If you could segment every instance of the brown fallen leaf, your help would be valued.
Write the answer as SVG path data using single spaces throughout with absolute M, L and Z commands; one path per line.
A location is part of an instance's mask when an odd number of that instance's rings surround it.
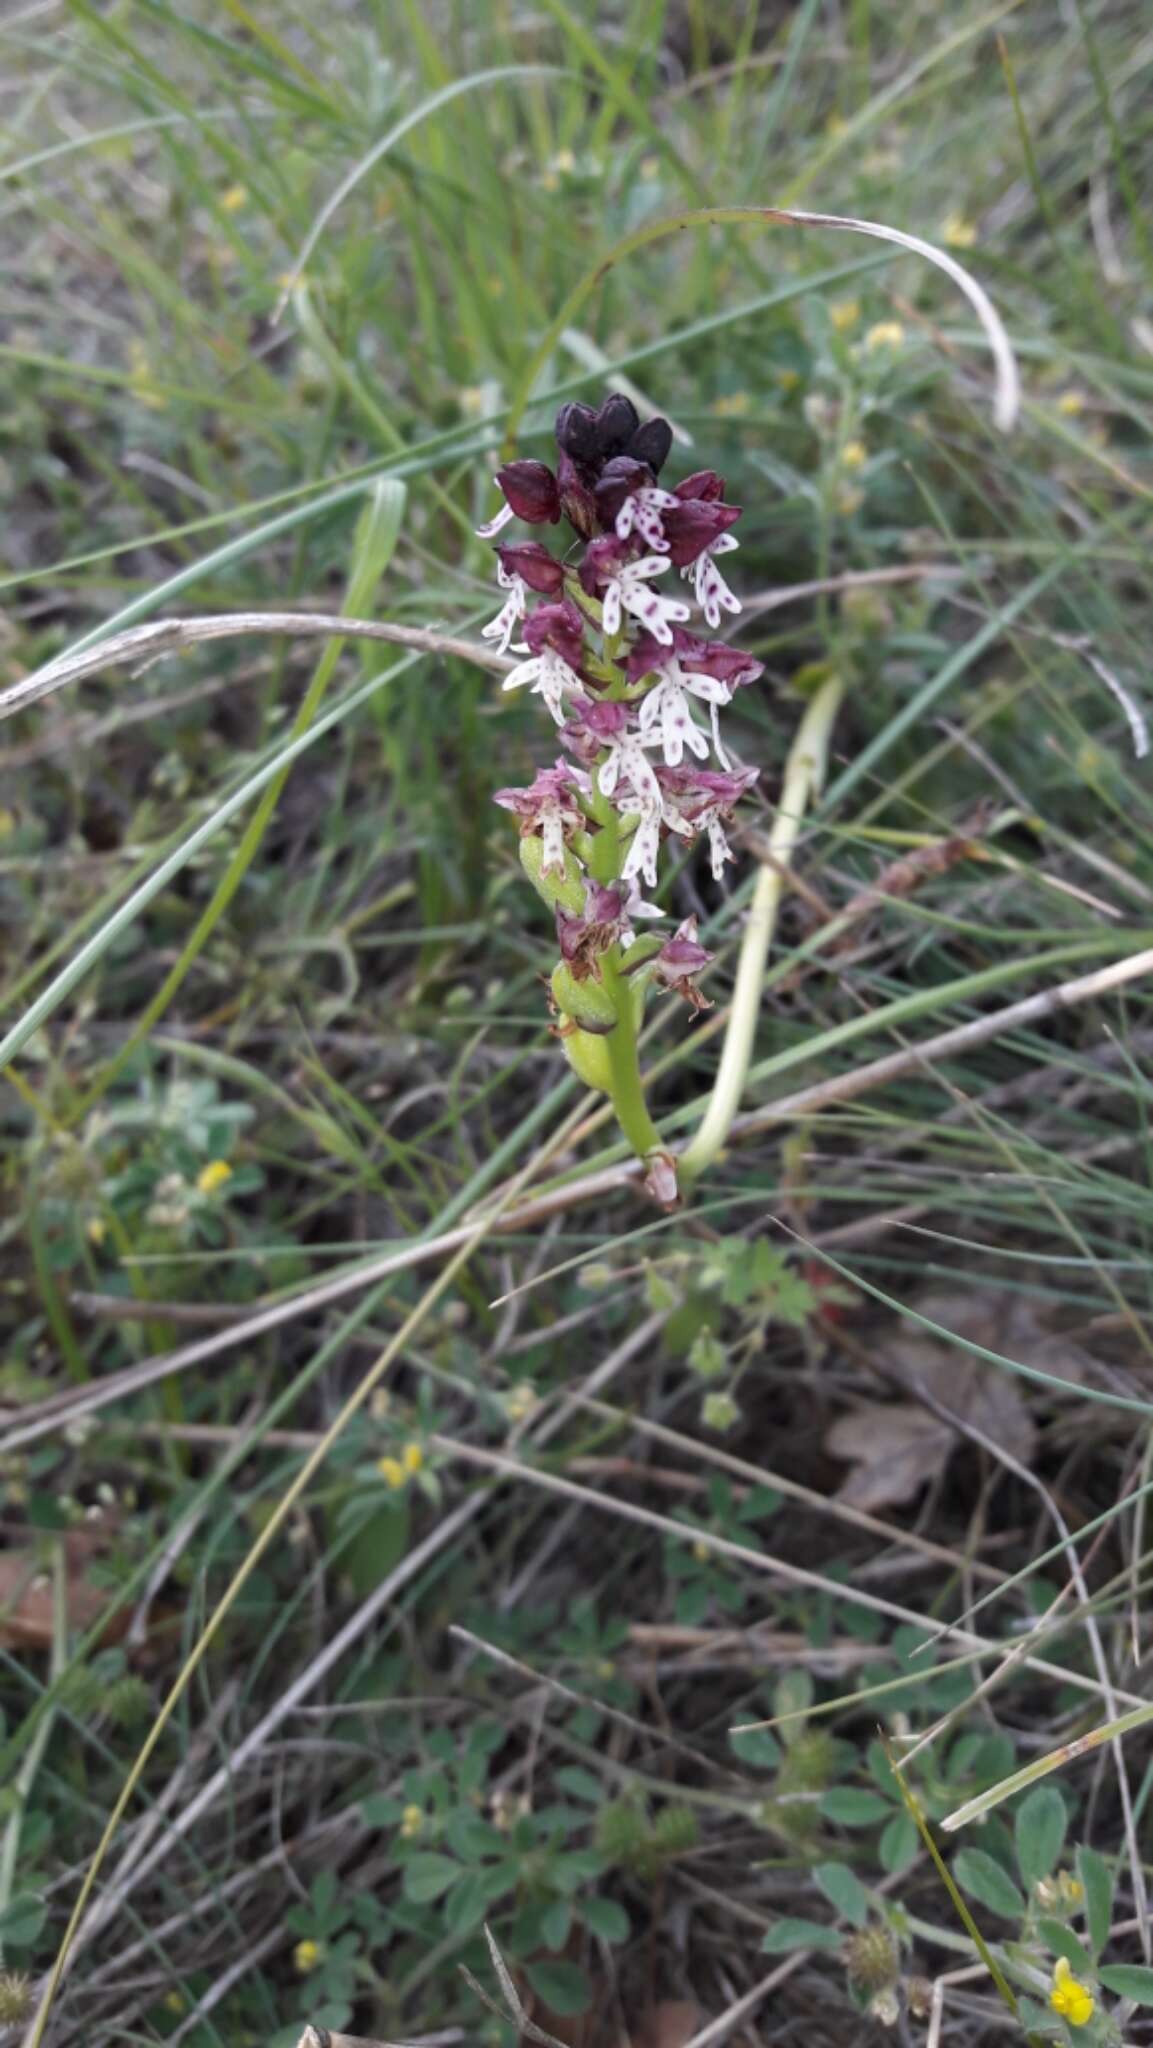
M 49 1650 L 53 1640 L 55 1592 L 52 1572 L 42 1548 L 33 1548 L 25 1542 L 0 1551 L 0 1648 Z M 65 1595 L 69 1628 L 72 1633 L 87 1633 L 112 1601 L 108 1588 L 95 1584 L 87 1574 L 88 1562 L 104 1546 L 99 1537 L 78 1529 L 65 1533 Z M 103 1645 L 114 1643 L 128 1631 L 132 1611 L 127 1607 L 112 1617 L 101 1639 Z
M 836 1497 L 867 1511 L 908 1501 L 942 1468 L 955 1442 L 955 1434 L 924 1409 L 907 1403 L 865 1403 L 835 1420 L 823 1439 L 829 1454 L 854 1466 Z
M 1023 1466 L 1029 1466 L 1036 1446 L 1036 1429 L 1020 1380 L 1003 1368 L 967 1355 L 916 1328 L 901 1331 L 886 1342 L 879 1362 L 886 1377 L 913 1396 L 910 1401 L 866 1402 L 835 1421 L 825 1436 L 825 1449 L 854 1466 L 838 1493 L 840 1498 L 868 1511 L 909 1501 L 939 1472 L 970 1431 L 996 1445 Z M 1007 1348 L 1002 1320 L 994 1321 L 994 1311 L 1005 1305 L 999 1297 L 932 1295 L 917 1301 L 918 1311 L 970 1340 L 1013 1357 L 1021 1353 Z M 1018 1323 L 1014 1332 L 1019 1341 L 1026 1333 Z

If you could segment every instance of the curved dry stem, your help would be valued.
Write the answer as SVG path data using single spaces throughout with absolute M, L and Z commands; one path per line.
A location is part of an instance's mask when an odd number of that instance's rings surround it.
M 166 654 L 185 650 L 199 643 L 256 634 L 304 638 L 340 637 L 385 642 L 421 653 L 450 655 L 503 675 L 514 663 L 484 645 L 428 628 L 419 628 L 324 613 L 269 612 L 216 614 L 156 621 L 130 628 L 91 647 L 59 658 L 0 692 L 0 719 L 9 718 L 55 690 L 126 662 L 139 672 Z

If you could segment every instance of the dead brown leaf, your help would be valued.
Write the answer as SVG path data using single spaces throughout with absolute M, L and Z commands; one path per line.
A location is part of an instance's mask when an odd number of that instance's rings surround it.
M 825 1447 L 832 1456 L 850 1463 L 854 1468 L 838 1490 L 838 1498 L 870 1512 L 883 1506 L 900 1504 L 912 1499 L 945 1462 L 953 1445 L 954 1433 L 924 1409 L 905 1403 L 866 1403 L 837 1419 L 825 1435 Z
M 0 1646 L 10 1649 L 49 1650 L 53 1639 L 55 1597 L 52 1574 L 41 1551 L 24 1544 L 0 1551 Z M 69 1531 L 65 1539 L 67 1616 L 72 1632 L 87 1633 L 110 1603 L 110 1592 L 87 1577 L 86 1567 L 97 1544 L 85 1540 L 87 1531 Z M 132 1614 L 124 1609 L 111 1620 L 101 1640 L 106 1644 L 114 1642 L 126 1633 Z
M 1003 1368 L 964 1354 L 916 1328 L 903 1330 L 885 1343 L 880 1365 L 885 1376 L 913 1397 L 907 1401 L 867 1402 L 836 1420 L 824 1438 L 826 1450 L 854 1467 L 839 1491 L 839 1497 L 866 1511 L 908 1502 L 941 1470 L 968 1432 L 993 1443 L 1028 1468 L 1036 1448 L 1036 1429 L 1020 1381 Z M 920 1312 L 971 1341 L 1019 1358 L 1026 1331 L 1019 1318 L 1011 1332 L 1005 1328 L 1004 1298 L 978 1295 L 925 1296 L 917 1305 Z M 1014 1351 L 1005 1340 L 1011 1333 L 1018 1342 Z M 1034 1347 L 1039 1342 L 1035 1327 L 1029 1326 Z

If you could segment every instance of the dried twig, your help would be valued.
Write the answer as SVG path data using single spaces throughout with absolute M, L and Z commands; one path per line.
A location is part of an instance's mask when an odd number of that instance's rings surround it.
M 155 621 L 125 630 L 79 652 L 59 657 L 0 693 L 0 719 L 7 718 L 55 690 L 125 662 L 139 672 L 166 654 L 185 650 L 203 642 L 259 634 L 304 638 L 341 638 L 382 641 L 422 653 L 452 656 L 502 674 L 514 666 L 507 658 L 478 643 L 434 630 L 322 613 L 267 612 L 223 614 Z

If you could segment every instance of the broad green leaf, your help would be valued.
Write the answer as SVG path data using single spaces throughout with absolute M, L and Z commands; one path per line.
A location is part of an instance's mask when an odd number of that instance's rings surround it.
M 47 1907 L 39 1897 L 29 1893 L 20 1893 L 13 1897 L 0 1915 L 0 1939 L 6 1945 L 16 1948 L 30 1948 L 37 1939 L 47 1917 Z
M 567 1942 L 572 1925 L 573 1911 L 571 1901 L 566 1898 L 549 1902 L 542 1913 L 540 1923 L 540 1937 L 544 1946 L 554 1952 L 562 1950 Z
M 414 1903 L 428 1903 L 441 1897 L 461 1876 L 461 1866 L 452 1858 L 432 1852 L 422 1852 L 413 1857 L 404 1869 L 403 1888 L 405 1896 Z
M 1067 1823 L 1067 1810 L 1060 1792 L 1053 1786 L 1037 1786 L 1023 1801 L 1016 1814 L 1014 1826 L 1017 1866 L 1026 1891 L 1031 1891 L 1037 1883 L 1051 1874 L 1059 1858 L 1064 1841 Z
M 1026 1909 L 1025 1900 L 1014 1881 L 993 1858 L 980 1849 L 966 1848 L 958 1852 L 953 1863 L 953 1874 L 959 1886 L 980 1904 L 1001 1917 L 1009 1919 L 1022 1919 Z
M 567 2017 L 583 2013 L 591 2002 L 591 1986 L 585 1972 L 576 1965 L 562 1959 L 530 1961 L 526 1966 L 526 1974 L 534 1991 L 558 2015 Z
M 1093 1973 L 1092 1959 L 1080 1940 L 1066 1924 L 1050 1917 L 1042 1917 L 1038 1922 L 1038 1931 L 1052 1954 L 1066 1959 L 1077 1978 L 1091 1977 Z
M 1153 2005 L 1153 1969 L 1131 1965 L 1117 1965 L 1103 1968 L 1098 1973 L 1101 1985 L 1118 1996 L 1130 1999 L 1144 2006 Z
M 1099 1853 L 1087 1847 L 1078 1850 L 1077 1863 L 1080 1880 L 1084 1889 L 1087 1930 L 1093 1951 L 1098 1955 L 1107 1943 L 1112 1920 L 1113 1880 L 1108 1864 Z
M 816 1882 L 825 1896 L 839 1913 L 856 1927 L 864 1927 L 869 1911 L 869 1898 L 866 1890 L 849 1866 L 838 1862 L 828 1862 L 817 1866 L 813 1873 Z
M 444 1906 L 444 1923 L 448 1933 L 459 1938 L 467 1937 L 482 1925 L 490 1909 L 491 1901 L 485 1873 L 471 1871 L 466 1873 L 449 1889 Z
M 605 1796 L 603 1784 L 593 1772 L 581 1766 L 572 1765 L 563 1767 L 555 1773 L 554 1781 L 558 1788 L 571 1796 L 598 1807 L 603 1803 Z
M 612 1944 L 620 1944 L 627 1940 L 630 1932 L 630 1921 L 625 1909 L 615 1900 L 594 1896 L 580 1903 L 580 1917 L 593 1933 Z
M 750 1727 L 730 1730 L 728 1738 L 730 1749 L 739 1760 L 751 1766 L 767 1769 L 777 1769 L 781 1760 L 781 1747 L 774 1734 L 767 1728 Z
M 849 1787 L 837 1787 L 826 1793 L 820 1801 L 820 1810 L 825 1818 L 845 1826 L 866 1826 L 887 1820 L 892 1812 L 889 1803 L 874 1791 Z
M 761 1945 L 763 1951 L 770 1954 L 785 1953 L 795 1949 L 812 1947 L 833 1950 L 841 1947 L 843 1938 L 835 1927 L 798 1918 L 784 1917 L 776 1922 L 764 1936 Z
M 908 1813 L 902 1811 L 893 1815 L 882 1831 L 878 1847 L 878 1856 L 882 1869 L 888 1874 L 898 1874 L 908 1867 L 916 1857 L 919 1841 L 916 1825 Z

